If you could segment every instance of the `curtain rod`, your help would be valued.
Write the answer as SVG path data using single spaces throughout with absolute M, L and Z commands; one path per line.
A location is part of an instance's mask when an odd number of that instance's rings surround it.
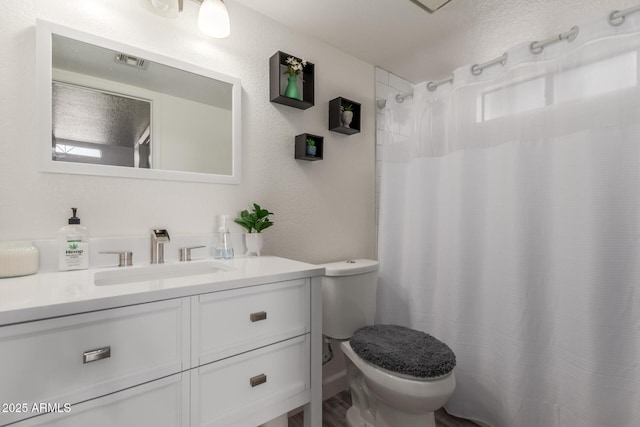
M 406 98 L 414 96 L 413 95 L 413 90 L 412 92 L 404 93 L 400 93 L 396 95 L 396 100 L 398 103 L 402 103 Z
M 435 91 L 437 88 L 439 86 L 446 83 L 453 83 L 454 79 L 454 75 L 452 72 L 449 77 L 436 81 L 432 81 L 428 83 L 427 84 L 427 89 L 430 91 Z
M 529 47 L 531 54 L 540 54 L 546 46 L 564 40 L 571 42 L 576 38 L 579 32 L 579 26 L 574 26 L 568 31 L 545 40 L 532 42 Z M 623 24 L 627 15 L 640 11 L 640 5 L 620 11 L 614 11 L 607 17 L 611 26 L 619 26 Z M 471 73 L 477 76 L 481 74 L 484 69 L 498 64 L 505 65 L 509 56 L 505 53 L 499 57 L 481 64 L 474 64 L 471 68 Z M 447 83 L 453 83 L 454 77 L 453 73 L 448 77 L 441 80 L 427 82 L 427 89 L 434 92 L 438 86 Z
M 616 11 L 612 12 L 609 16 L 609 23 L 613 26 L 619 26 L 623 24 L 627 15 L 640 11 L 640 5 L 631 7 L 622 11 Z
M 475 75 L 480 75 L 485 68 L 495 65 L 499 63 L 504 66 L 506 63 L 508 58 L 508 54 L 504 53 L 503 55 L 490 61 L 480 64 L 476 64 L 471 67 L 471 73 Z
M 529 48 L 531 53 L 536 54 L 540 54 L 546 46 L 564 40 L 571 42 L 576 39 L 579 32 L 579 26 L 574 26 L 568 31 L 542 41 L 536 41 L 531 43 Z

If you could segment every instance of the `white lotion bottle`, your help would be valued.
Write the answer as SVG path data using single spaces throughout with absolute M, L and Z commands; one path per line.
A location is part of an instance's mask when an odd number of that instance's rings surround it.
M 89 266 L 89 246 L 88 231 L 87 227 L 80 225 L 80 218 L 76 217 L 77 208 L 72 208 L 73 215 L 68 221 L 69 225 L 62 227 L 59 231 L 59 271 L 87 269 Z

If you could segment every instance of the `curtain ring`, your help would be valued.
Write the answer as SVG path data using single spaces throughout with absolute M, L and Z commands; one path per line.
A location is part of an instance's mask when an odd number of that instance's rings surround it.
M 502 56 L 481 64 L 474 64 L 470 70 L 473 75 L 478 76 L 482 73 L 484 69 L 490 67 L 494 65 L 499 64 L 503 66 L 506 64 L 508 58 L 508 54 L 506 51 Z
M 535 41 L 531 43 L 529 48 L 531 53 L 534 54 L 540 54 L 543 50 L 543 48 L 545 48 L 536 41 Z
M 449 83 L 453 84 L 454 80 L 455 77 L 453 73 L 451 73 L 450 76 L 441 80 L 435 81 L 430 81 L 426 86 L 428 90 L 432 92 L 436 90 L 439 86 L 445 83 Z
M 617 16 L 620 12 L 621 11 L 613 11 L 609 16 L 608 20 L 610 25 L 614 26 L 618 26 L 622 25 L 625 21 L 625 15 Z
M 577 37 L 580 31 L 578 26 L 573 26 L 569 31 L 550 38 L 542 41 L 536 41 L 531 43 L 529 49 L 532 54 L 540 54 L 546 46 L 564 40 L 570 42 L 574 41 Z

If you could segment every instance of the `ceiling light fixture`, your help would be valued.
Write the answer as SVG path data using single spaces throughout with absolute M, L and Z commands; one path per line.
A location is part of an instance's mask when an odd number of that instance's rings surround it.
M 230 21 L 228 12 L 226 7 L 222 0 L 192 0 L 197 3 L 201 4 L 198 17 L 198 28 L 206 35 L 216 38 L 227 38 L 230 34 Z M 146 9 L 154 13 L 167 18 L 176 18 L 183 9 L 183 0 L 139 0 L 141 5 Z
M 177 18 L 179 14 L 183 9 L 183 0 L 139 0 L 140 4 L 146 9 L 158 15 L 168 18 Z
M 409 0 L 411 1 L 425 10 L 430 13 L 433 13 L 451 1 L 452 0 Z
M 198 17 L 198 28 L 205 34 L 215 38 L 227 38 L 230 34 L 230 19 L 227 9 L 222 0 L 201 0 L 201 5 Z M 199 2 L 199 0 L 193 0 Z

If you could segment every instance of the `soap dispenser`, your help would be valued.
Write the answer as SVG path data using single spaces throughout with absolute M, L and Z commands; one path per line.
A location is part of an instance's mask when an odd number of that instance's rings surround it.
M 231 237 L 228 225 L 229 217 L 228 215 L 220 215 L 218 221 L 218 236 L 215 248 L 214 257 L 216 259 L 232 259 L 234 256 L 234 251 L 232 246 Z
M 68 225 L 63 227 L 59 231 L 59 267 L 60 271 L 86 269 L 89 267 L 89 246 L 88 231 L 87 227 L 80 225 L 80 218 L 76 217 L 77 208 L 71 208 L 73 213 L 72 217 L 68 221 Z

